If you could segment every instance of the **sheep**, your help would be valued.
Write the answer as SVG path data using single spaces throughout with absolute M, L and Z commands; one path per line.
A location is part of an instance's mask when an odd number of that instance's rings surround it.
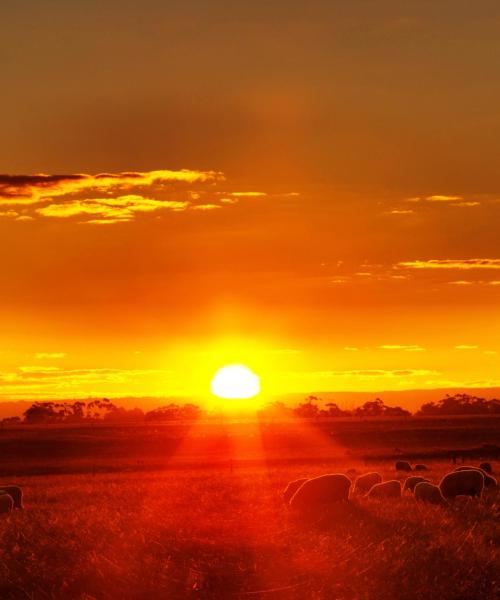
M 343 474 L 326 474 L 308 480 L 301 485 L 292 497 L 290 501 L 290 505 L 292 509 L 305 510 L 312 509 L 327 505 L 336 502 L 347 501 L 349 497 L 349 492 L 351 485 L 351 480 Z
M 401 483 L 396 480 L 391 480 L 380 483 L 374 485 L 369 491 L 366 495 L 366 497 L 371 498 L 401 498 Z
M 455 469 L 455 471 L 473 470 L 478 471 L 482 473 L 484 477 L 484 487 L 496 487 L 497 483 L 496 479 L 490 475 L 485 471 L 479 467 L 469 466 L 462 466 Z
M 371 472 L 362 475 L 357 478 L 354 485 L 354 491 L 362 494 L 367 492 L 376 484 L 382 482 L 382 477 L 379 473 L 375 472 Z
M 428 471 L 429 469 L 425 464 L 421 464 L 419 463 L 420 464 L 415 464 L 414 469 L 416 471 Z
M 415 499 L 439 505 L 446 504 L 446 500 L 443 496 L 439 487 L 427 481 L 422 481 L 417 483 L 414 489 L 414 493 Z
M 288 504 L 295 493 L 301 486 L 304 483 L 309 479 L 307 478 L 301 478 L 296 480 L 289 482 L 283 492 L 283 498 L 284 502 Z
M 398 471 L 402 471 L 411 472 L 412 468 L 409 462 L 405 461 L 397 461 L 395 464 L 395 469 Z
M 416 485 L 421 482 L 429 482 L 429 480 L 423 477 L 419 476 L 409 476 L 405 481 L 403 488 L 404 491 L 409 490 L 410 492 L 414 492 L 415 488 Z
M 484 462 L 479 465 L 480 470 L 481 469 L 490 475 L 494 472 L 493 471 L 491 463 L 487 462 Z
M 23 496 L 22 489 L 18 486 L 2 486 L 0 489 L 0 494 L 5 493 L 9 495 L 12 499 L 14 504 L 14 508 L 23 509 Z
M 12 498 L 9 494 L 5 493 L 0 493 L 0 514 L 4 514 L 8 513 L 13 509 L 14 503 Z
M 440 490 L 445 499 L 454 498 L 459 495 L 466 495 L 476 497 L 480 497 L 484 487 L 484 475 L 480 470 L 468 470 L 454 471 L 447 474 L 443 477 L 439 485 Z

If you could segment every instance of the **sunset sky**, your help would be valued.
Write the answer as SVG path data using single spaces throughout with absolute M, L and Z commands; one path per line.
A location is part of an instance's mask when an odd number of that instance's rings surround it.
M 500 386 L 500 4 L 496 1 L 272 1 L 261 3 L 235 1 L 25 0 L 9 3 L 2 9 L 0 121 L 0 399 L 106 396 L 204 395 L 214 370 L 227 363 L 245 363 L 261 376 L 263 394 L 328 390 L 394 390 L 456 386 Z

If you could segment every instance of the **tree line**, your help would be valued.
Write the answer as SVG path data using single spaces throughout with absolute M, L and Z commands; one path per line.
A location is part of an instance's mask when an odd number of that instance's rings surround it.
M 116 405 L 106 398 L 88 401 L 62 402 L 35 402 L 23 413 L 22 417 L 9 417 L 2 419 L 1 424 L 29 424 L 27 425 L 97 422 L 133 422 L 188 421 L 217 416 L 192 403 L 179 404 L 173 403 L 145 412 L 139 408 L 128 409 Z M 339 417 L 412 417 L 412 412 L 398 406 L 388 406 L 379 398 L 365 402 L 364 404 L 351 410 L 343 409 L 333 402 L 323 403 L 319 397 L 310 395 L 296 406 L 292 407 L 278 401 L 270 403 L 258 411 L 258 415 L 263 418 L 277 418 L 285 416 L 312 419 Z M 496 399 L 489 400 L 464 393 L 459 393 L 454 395 L 447 395 L 439 401 L 424 403 L 414 416 L 465 415 L 500 415 L 500 400 Z

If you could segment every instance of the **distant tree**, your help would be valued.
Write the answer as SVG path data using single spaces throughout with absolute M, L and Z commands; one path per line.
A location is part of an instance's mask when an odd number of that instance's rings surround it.
M 72 403 L 66 402 L 36 402 L 29 407 L 23 414 L 24 422 L 30 424 L 34 424 L 72 422 L 78 423 L 87 420 L 96 420 L 101 419 L 118 410 L 116 406 L 106 398 L 102 400 L 94 400 L 87 403 L 80 401 L 76 401 Z
M 305 402 L 299 404 L 294 410 L 295 415 L 301 418 L 314 418 L 318 417 L 320 413 L 320 409 L 317 403 L 319 399 L 315 396 L 311 395 L 305 399 Z
M 356 408 L 354 412 L 356 416 L 369 417 L 383 416 L 385 410 L 385 406 L 383 402 L 379 397 L 374 400 L 365 402 L 362 406 Z
M 141 409 L 137 408 L 131 409 L 127 409 L 123 407 L 118 407 L 114 406 L 113 410 L 110 410 L 103 415 L 103 420 L 109 422 L 140 421 L 144 420 L 145 415 Z
M 340 408 L 337 404 L 333 402 L 325 403 L 326 410 L 322 411 L 329 417 L 338 417 L 349 416 L 351 415 L 350 411 L 344 410 Z
M 408 417 L 411 416 L 411 412 L 398 406 L 392 407 L 387 406 L 385 407 L 384 416 L 404 417 Z
M 283 402 L 279 401 L 275 401 L 268 403 L 264 406 L 258 411 L 259 416 L 263 418 L 273 418 L 286 416 L 292 414 L 293 410 Z
M 57 422 L 58 420 L 62 420 L 59 411 L 55 409 L 59 406 L 52 402 L 35 402 L 32 406 L 27 409 L 23 414 L 25 422 L 29 424 L 41 424 L 53 422 Z
M 145 414 L 145 419 L 148 421 L 166 421 L 189 420 L 195 420 L 199 418 L 203 412 L 199 406 L 189 403 L 182 405 L 172 403 L 163 407 L 159 407 Z
M 423 404 L 417 414 L 422 415 L 463 415 L 500 414 L 500 401 L 496 399 L 488 400 L 484 398 L 471 395 L 465 393 L 458 393 L 451 396 L 448 394 L 443 398 L 436 402 L 429 402 Z
M 361 417 L 380 417 L 384 416 L 401 417 L 407 417 L 411 415 L 409 411 L 398 406 L 394 407 L 390 407 L 384 404 L 384 403 L 379 397 L 374 400 L 365 402 L 362 406 L 355 409 L 354 414 Z
M 9 417 L 4 417 L 1 421 L 2 426 L 7 425 L 19 424 L 21 422 L 21 418 L 18 416 L 13 416 Z

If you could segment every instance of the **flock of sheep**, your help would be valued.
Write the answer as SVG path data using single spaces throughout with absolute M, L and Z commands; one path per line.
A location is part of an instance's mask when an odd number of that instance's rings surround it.
M 346 474 L 328 474 L 312 478 L 304 478 L 289 482 L 283 493 L 283 499 L 291 508 L 304 511 L 315 510 L 336 502 L 347 501 L 353 496 L 371 498 L 401 498 L 404 493 L 412 494 L 416 500 L 427 502 L 432 504 L 445 505 L 457 497 L 481 497 L 484 488 L 495 488 L 498 482 L 492 475 L 491 463 L 481 463 L 480 467 L 470 466 L 462 466 L 446 474 L 437 485 L 422 475 L 411 475 L 402 483 L 396 479 L 385 481 L 378 472 L 372 472 L 361 475 L 355 479 L 354 484 Z M 424 464 L 416 464 L 414 470 L 407 461 L 398 461 L 395 465 L 396 471 L 429 471 Z
M 471 466 L 461 466 L 446 474 L 437 485 L 422 475 L 409 475 L 402 485 L 400 480 L 395 479 L 384 481 L 379 472 L 372 472 L 361 475 L 355 479 L 354 484 L 346 474 L 328 474 L 310 478 L 302 478 L 289 482 L 283 493 L 283 499 L 292 509 L 305 510 L 317 509 L 336 502 L 347 501 L 353 496 L 371 498 L 401 498 L 404 493 L 411 493 L 416 500 L 445 506 L 449 501 L 459 497 L 481 497 L 484 488 L 497 488 L 497 481 L 492 475 L 491 463 L 481 463 L 479 467 Z M 23 493 L 19 486 L 0 486 L 0 514 L 8 513 L 15 508 L 23 509 Z M 429 471 L 425 465 L 417 464 L 414 469 L 407 461 L 398 461 L 395 465 L 396 471 Z

